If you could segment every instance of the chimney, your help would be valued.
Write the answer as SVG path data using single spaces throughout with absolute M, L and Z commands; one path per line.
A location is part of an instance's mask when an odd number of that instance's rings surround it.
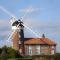
M 42 34 L 42 38 L 45 38 L 45 34 Z

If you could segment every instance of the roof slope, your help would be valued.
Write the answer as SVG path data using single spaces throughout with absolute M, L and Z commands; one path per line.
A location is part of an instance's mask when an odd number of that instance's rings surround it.
M 47 38 L 25 38 L 24 44 L 46 44 L 51 45 L 55 45 L 57 44 L 53 41 Z

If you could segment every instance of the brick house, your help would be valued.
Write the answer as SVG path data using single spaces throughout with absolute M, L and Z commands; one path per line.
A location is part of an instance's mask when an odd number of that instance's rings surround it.
M 25 38 L 26 41 L 24 41 L 25 51 L 25 55 L 52 55 L 56 53 L 56 43 L 51 40 L 48 38 L 43 37 L 41 38 Z
M 32 55 L 30 56 L 35 55 L 52 55 L 56 53 L 56 43 L 50 39 L 45 37 L 44 33 L 41 38 L 25 38 L 24 35 L 23 31 L 25 30 L 23 30 L 24 26 L 23 26 L 21 21 L 15 21 L 12 25 L 12 31 L 16 29 L 16 30 L 13 35 L 12 38 L 12 43 L 13 41 L 12 48 L 19 51 L 21 55 L 22 54 L 23 54 L 27 56 L 28 55 Z M 17 24 L 19 24 L 20 22 L 20 25 L 18 27 L 17 29 Z

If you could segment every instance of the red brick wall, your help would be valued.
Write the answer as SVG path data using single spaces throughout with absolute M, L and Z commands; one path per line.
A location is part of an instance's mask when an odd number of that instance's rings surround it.
M 15 32 L 12 37 L 12 44 L 13 44 L 12 48 L 16 50 L 19 50 L 19 37 L 17 32 Z

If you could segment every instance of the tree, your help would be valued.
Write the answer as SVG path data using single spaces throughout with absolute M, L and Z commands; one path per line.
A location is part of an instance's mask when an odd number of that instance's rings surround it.
M 2 51 L 2 48 L 0 48 L 0 55 Z
M 4 47 L 0 49 L 1 56 L 0 56 L 2 60 L 7 60 L 8 57 L 8 59 L 11 58 L 22 58 L 22 57 L 19 53 L 19 52 L 15 50 L 10 47 L 8 47 L 4 46 Z
M 16 54 L 15 50 L 10 47 L 9 48 L 8 46 L 7 51 L 8 58 L 15 58 L 15 52 Z
M 7 49 L 5 45 L 2 49 L 1 58 L 3 60 L 7 60 L 7 50 L 5 49 Z

